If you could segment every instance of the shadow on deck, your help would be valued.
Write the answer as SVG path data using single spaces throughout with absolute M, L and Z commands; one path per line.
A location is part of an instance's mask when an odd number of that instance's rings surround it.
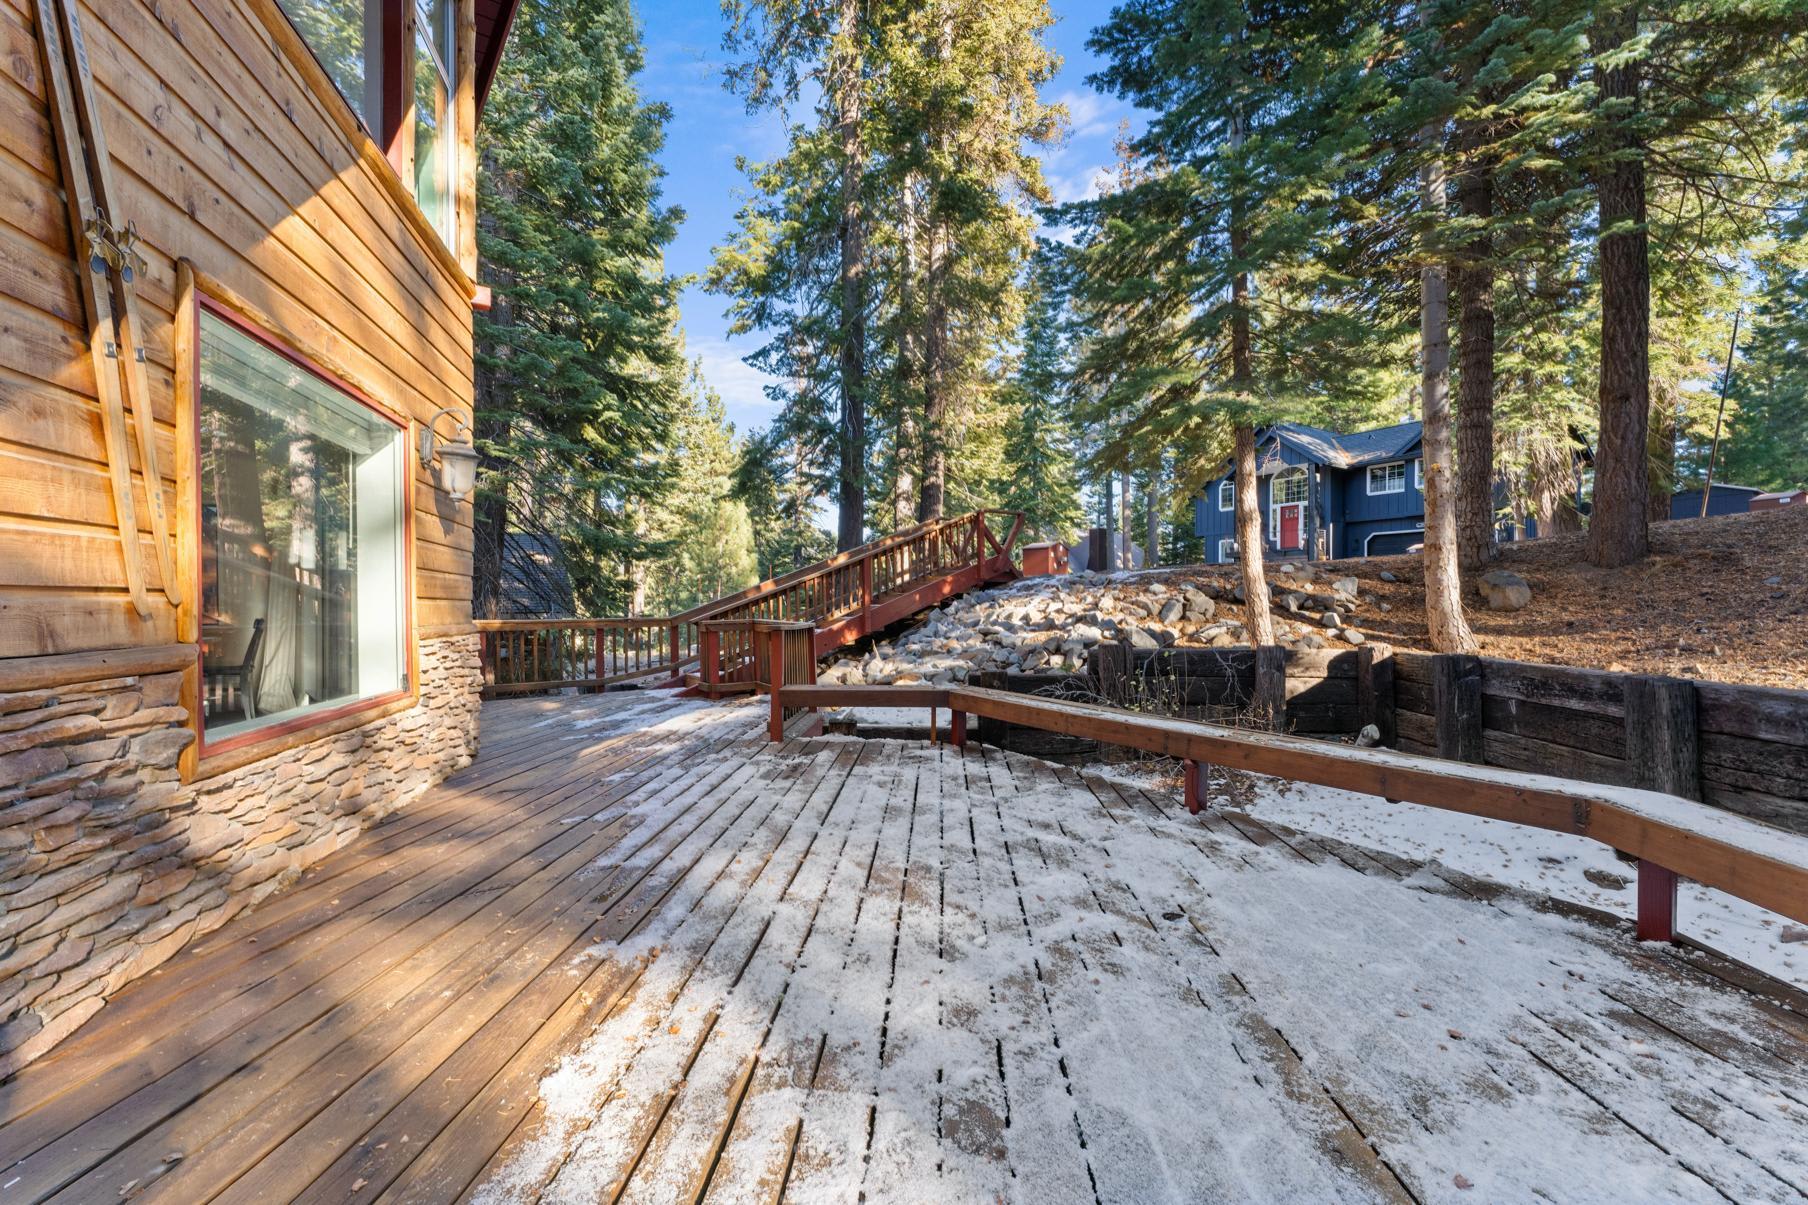
M 761 708 L 628 693 L 487 703 L 477 763 L 306 874 L 301 882 L 120 993 L 82 1032 L 0 1089 L 0 1200 L 644 1200 L 817 1198 L 890 1200 L 1789 1199 L 1808 1191 L 1808 1023 L 1789 1007 L 1728 985 L 1697 957 L 1630 944 L 1615 930 L 1459 876 L 1218 812 L 1191 817 L 1171 799 L 991 749 L 825 739 L 763 743 Z

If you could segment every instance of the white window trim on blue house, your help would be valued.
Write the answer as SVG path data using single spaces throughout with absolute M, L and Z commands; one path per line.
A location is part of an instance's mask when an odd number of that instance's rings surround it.
M 1301 523 L 1300 527 L 1302 550 L 1305 538 L 1305 506 L 1310 496 L 1310 478 L 1305 465 L 1294 465 L 1275 473 L 1270 479 L 1270 498 L 1268 539 L 1277 551 L 1281 551 L 1280 538 L 1281 533 L 1279 516 L 1281 507 L 1297 505 L 1301 507 Z M 1279 487 L 1283 479 L 1300 482 L 1302 487 L 1299 497 L 1283 497 Z
M 1365 482 L 1368 496 L 1379 496 L 1403 493 L 1406 488 L 1406 466 L 1403 460 L 1382 463 L 1368 466 Z M 1376 474 L 1379 469 L 1383 474 L 1383 488 L 1376 489 Z M 1400 470 L 1397 479 L 1388 471 L 1396 468 Z
M 1234 509 L 1234 482 L 1228 479 L 1219 482 L 1217 496 L 1217 506 L 1220 513 L 1229 512 Z
M 1424 485 L 1423 457 L 1413 460 L 1414 472 L 1414 486 L 1423 493 Z
M 1218 563 L 1229 563 L 1235 554 L 1235 538 L 1219 538 L 1218 543 Z

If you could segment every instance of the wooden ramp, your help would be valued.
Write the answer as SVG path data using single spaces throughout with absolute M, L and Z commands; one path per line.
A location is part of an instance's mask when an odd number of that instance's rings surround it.
M 764 744 L 761 709 L 631 693 L 488 703 L 482 756 L 470 769 L 311 871 L 298 885 L 125 990 L 80 1034 L 0 1088 L 0 1200 L 880 1200 L 1797 1200 L 1808 1191 L 1808 1025 L 1787 1005 L 1746 994 L 1697 962 L 1483 884 L 1222 813 L 1191 817 L 1172 800 L 993 750 L 823 738 Z

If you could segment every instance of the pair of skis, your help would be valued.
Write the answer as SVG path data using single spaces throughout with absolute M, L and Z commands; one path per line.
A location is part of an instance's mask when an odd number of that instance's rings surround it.
M 134 278 L 144 270 L 135 227 L 118 225 L 119 200 L 75 0 L 36 0 L 36 11 L 46 87 L 69 210 L 78 279 L 88 322 L 89 347 L 101 407 L 104 442 L 128 590 L 138 615 L 148 617 L 152 611 L 133 495 L 125 404 L 129 396 L 136 433 L 140 468 L 164 596 L 175 606 L 182 601 L 157 455 L 155 422 L 145 364 L 144 331 L 134 288 Z

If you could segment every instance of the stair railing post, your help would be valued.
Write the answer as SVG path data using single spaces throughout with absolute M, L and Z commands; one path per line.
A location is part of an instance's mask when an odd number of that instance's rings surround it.
M 783 630 L 775 630 L 770 633 L 768 675 L 770 679 L 771 704 L 768 737 L 771 742 L 781 742 L 784 737 L 784 719 L 782 699 L 782 690 L 785 680 L 783 640 Z
M 871 634 L 871 612 L 874 590 L 873 560 L 870 555 L 862 558 L 860 565 L 860 632 L 862 636 Z
M 700 656 L 703 679 L 706 689 L 716 687 L 720 681 L 720 633 L 714 626 L 704 626 L 700 633 Z

